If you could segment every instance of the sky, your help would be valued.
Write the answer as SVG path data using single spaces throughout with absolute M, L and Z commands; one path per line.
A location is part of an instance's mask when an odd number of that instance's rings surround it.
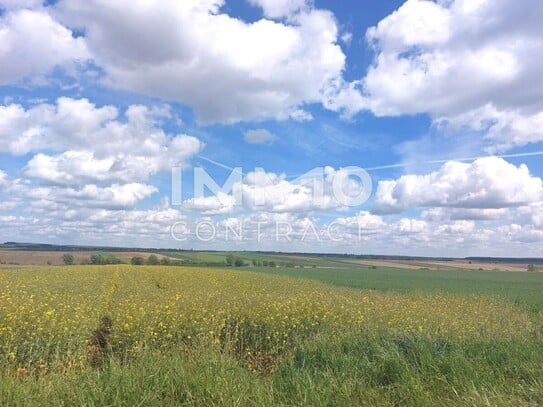
M 530 0 L 409 0 L 405 1 L 257 0 L 115 0 L 0 0 L 0 241 L 214 250 L 252 250 L 461 257 L 468 256 L 543 257 L 543 24 L 543 3 Z

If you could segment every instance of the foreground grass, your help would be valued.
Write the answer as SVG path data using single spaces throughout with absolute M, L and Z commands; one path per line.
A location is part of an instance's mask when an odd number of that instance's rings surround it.
M 80 371 L 54 372 L 38 378 L 3 372 L 0 378 L 0 404 L 13 406 L 74 405 L 101 406 L 207 405 L 212 406 L 306 406 L 351 405 L 467 406 L 482 405 L 505 406 L 543 405 L 542 342 L 534 340 L 461 341 L 446 339 L 431 339 L 416 335 L 382 335 L 337 339 L 324 337 L 301 346 L 285 359 L 273 375 L 264 377 L 250 373 L 240 361 L 228 354 L 204 347 L 193 348 L 189 351 L 170 352 L 152 351 L 126 364 L 114 359 L 98 369 L 84 369 Z

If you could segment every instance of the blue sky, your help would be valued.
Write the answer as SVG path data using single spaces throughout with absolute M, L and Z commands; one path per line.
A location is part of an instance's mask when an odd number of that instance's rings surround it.
M 55 2 L 0 0 L 0 240 L 77 244 L 208 249 L 234 249 L 451 256 L 541 256 L 543 252 L 543 85 L 540 76 L 543 65 L 542 27 L 543 7 L 529 0 L 374 1 L 244 0 L 137 1 L 61 0 Z M 195 168 L 202 168 L 221 188 L 236 166 L 244 175 L 220 194 L 208 187 L 204 196 L 194 196 Z M 172 204 L 172 168 L 182 168 L 182 204 Z M 362 204 L 349 205 L 333 187 L 339 185 L 344 196 L 370 195 Z M 349 172 L 354 167 L 365 169 L 371 178 L 371 186 Z M 307 183 L 300 184 L 297 177 L 315 168 L 322 169 Z

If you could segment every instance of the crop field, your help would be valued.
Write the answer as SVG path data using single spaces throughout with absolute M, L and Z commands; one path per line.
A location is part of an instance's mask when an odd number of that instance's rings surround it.
M 0 270 L 0 405 L 429 405 L 543 405 L 543 305 L 539 300 L 543 279 L 542 273 L 478 273 L 470 270 L 448 276 L 443 270 L 425 279 L 409 270 L 376 269 L 338 270 L 317 269 L 221 268 L 114 265 L 8 269 Z

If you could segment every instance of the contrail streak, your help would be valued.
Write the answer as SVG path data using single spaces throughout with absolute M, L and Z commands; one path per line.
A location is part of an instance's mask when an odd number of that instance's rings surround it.
M 533 152 L 507 154 L 493 155 L 470 157 L 446 159 L 431 160 L 423 161 L 424 164 L 435 164 L 444 163 L 450 161 L 473 161 L 482 158 L 490 157 L 507 158 L 513 158 L 537 156 L 543 156 L 543 151 L 535 151 Z M 407 167 L 413 165 L 420 164 L 420 162 L 412 162 L 410 163 L 399 163 L 368 167 L 362 167 L 367 171 L 373 171 L 387 169 Z M 200 155 L 197 156 L 199 158 L 226 170 L 233 171 L 237 171 L 235 168 L 222 163 Z M 300 175 L 290 175 L 286 178 L 295 178 Z
M 534 156 L 539 156 L 543 155 L 543 151 L 537 151 L 533 152 L 508 154 L 495 155 L 483 156 L 472 157 L 458 158 L 447 159 L 431 160 L 425 161 L 422 163 L 429 164 L 444 163 L 450 161 L 473 161 L 482 158 L 488 157 L 509 158 L 523 157 Z M 397 168 L 406 167 L 420 163 L 413 163 L 401 163 L 370 167 L 363 168 L 367 171 L 379 170 L 384 169 Z

